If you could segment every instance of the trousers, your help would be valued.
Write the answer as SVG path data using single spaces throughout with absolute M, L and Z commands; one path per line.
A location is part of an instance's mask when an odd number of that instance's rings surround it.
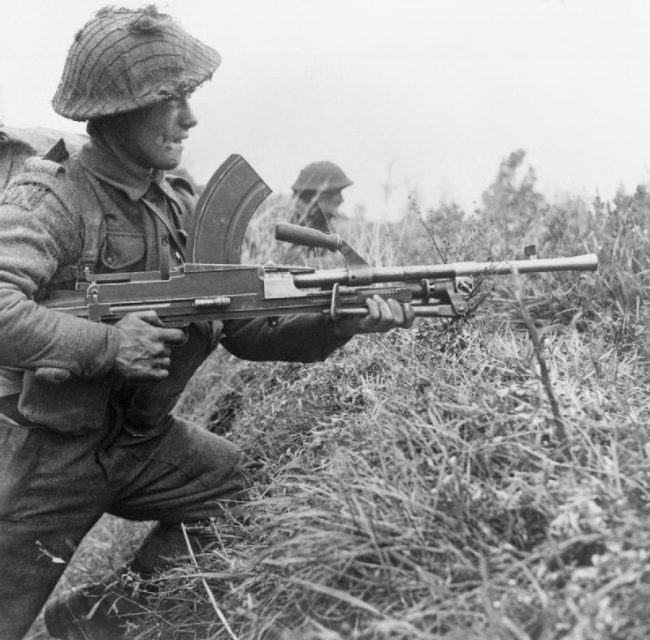
M 82 539 L 105 512 L 130 520 L 148 521 L 153 520 L 169 525 L 208 519 L 221 513 L 225 502 L 235 500 L 245 492 L 247 482 L 243 455 L 233 444 L 221 437 L 174 417 L 167 431 L 149 439 L 119 438 L 106 448 L 102 430 L 90 431 L 80 435 L 59 434 L 43 428 L 28 428 L 18 425 L 0 414 L 0 639 L 17 640 L 23 637 L 40 611 Z

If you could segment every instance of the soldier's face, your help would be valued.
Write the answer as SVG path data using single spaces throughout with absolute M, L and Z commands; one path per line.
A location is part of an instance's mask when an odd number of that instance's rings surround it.
M 124 115 L 121 137 L 123 147 L 133 160 L 144 168 L 166 170 L 177 168 L 181 160 L 183 149 L 183 140 L 187 138 L 189 129 L 196 125 L 197 121 L 186 97 L 166 100 Z
M 325 214 L 336 215 L 340 206 L 344 200 L 340 190 L 329 190 L 320 193 L 317 199 L 321 209 Z

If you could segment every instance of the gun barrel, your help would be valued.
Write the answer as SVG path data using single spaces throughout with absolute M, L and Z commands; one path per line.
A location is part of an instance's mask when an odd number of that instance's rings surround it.
M 572 257 L 485 262 L 465 262 L 431 265 L 419 265 L 413 266 L 364 268 L 361 277 L 373 283 L 405 281 L 418 281 L 424 279 L 447 279 L 464 276 L 492 275 L 508 275 L 514 272 L 527 273 L 562 271 L 596 271 L 598 264 L 597 254 L 586 254 Z M 354 268 L 316 271 L 312 273 L 294 274 L 293 279 L 295 286 L 300 288 L 325 287 L 337 284 L 353 286 L 357 284 Z

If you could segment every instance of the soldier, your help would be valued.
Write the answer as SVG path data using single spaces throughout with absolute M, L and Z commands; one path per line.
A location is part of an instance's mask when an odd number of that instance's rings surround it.
M 291 187 L 293 192 L 291 223 L 310 227 L 326 233 L 331 231 L 332 223 L 340 216 L 339 209 L 343 201 L 342 190 L 354 184 L 335 163 L 327 161 L 319 161 L 311 163 L 302 169 L 296 181 Z
M 237 356 L 254 360 L 316 361 L 325 358 L 354 335 L 411 325 L 414 312 L 393 300 L 369 299 L 367 317 L 333 321 L 317 314 L 286 317 L 279 321 L 196 322 L 184 330 L 163 327 L 153 310 L 129 314 L 114 325 L 96 323 L 52 310 L 38 303 L 71 287 L 85 267 L 100 273 L 169 269 L 183 260 L 184 236 L 195 200 L 190 183 L 165 176 L 180 163 L 185 138 L 197 122 L 189 103 L 190 94 L 213 75 L 221 60 L 216 51 L 189 35 L 170 17 L 150 6 L 140 10 L 108 7 L 101 10 L 75 35 L 53 103 L 56 113 L 86 123 L 90 140 L 72 157 L 59 142 L 43 157 L 26 160 L 26 172 L 15 178 L 0 199 L 0 537 L 0 637 L 5 640 L 22 638 L 48 597 L 79 542 L 105 512 L 130 520 L 159 521 L 136 555 L 130 569 L 148 574 L 184 547 L 180 525 L 218 516 L 227 504 L 244 498 L 252 466 L 230 442 L 173 416 L 172 409 L 188 380 L 219 342 Z M 121 638 L 130 607 L 118 588 L 119 574 L 100 584 L 76 589 L 46 606 L 45 618 L 50 634 L 56 638 Z

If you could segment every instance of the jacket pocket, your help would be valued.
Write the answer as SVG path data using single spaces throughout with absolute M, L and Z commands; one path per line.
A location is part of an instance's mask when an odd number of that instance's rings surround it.
M 146 247 L 145 239 L 142 235 L 128 232 L 119 232 L 111 231 L 107 235 L 103 244 L 100 250 L 100 262 L 103 268 L 110 271 L 129 270 L 143 270 L 145 261 Z
M 40 447 L 38 443 L 38 439 L 33 437 L 32 430 L 18 425 L 4 416 L 0 416 L 0 518 L 14 520 L 23 507 L 20 500 L 27 490 L 32 479 L 40 458 Z
M 101 428 L 106 417 L 108 401 L 112 386 L 111 378 L 103 378 L 95 380 L 74 379 L 58 384 L 43 382 L 36 379 L 33 372 L 29 371 L 24 374 L 22 390 L 18 402 L 18 412 L 30 421 L 47 427 L 55 431 L 70 434 L 80 433 Z

